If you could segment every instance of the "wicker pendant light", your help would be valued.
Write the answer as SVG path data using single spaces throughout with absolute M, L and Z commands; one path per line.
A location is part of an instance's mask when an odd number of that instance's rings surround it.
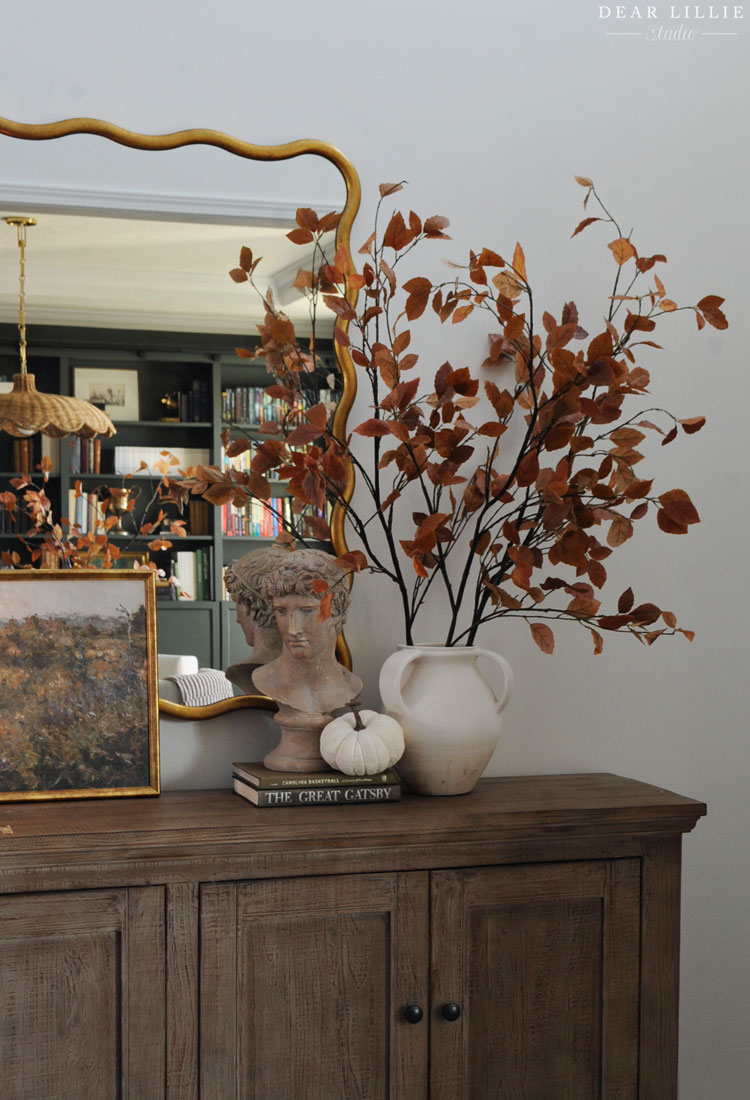
M 0 429 L 12 436 L 24 438 L 39 432 L 51 437 L 61 437 L 72 434 L 88 438 L 98 435 L 113 436 L 116 430 L 109 416 L 89 402 L 70 396 L 44 394 L 36 390 L 35 376 L 27 371 L 27 355 L 25 309 L 25 251 L 27 227 L 35 225 L 36 221 L 32 218 L 15 216 L 4 219 L 8 224 L 16 227 L 20 252 L 19 341 L 21 371 L 13 376 L 13 391 L 0 395 Z

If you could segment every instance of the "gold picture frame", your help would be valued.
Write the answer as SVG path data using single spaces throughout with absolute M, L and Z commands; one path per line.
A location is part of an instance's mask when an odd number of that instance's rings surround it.
M 159 744 L 155 588 L 154 574 L 147 570 L 0 571 L 0 802 L 38 800 L 159 795 Z

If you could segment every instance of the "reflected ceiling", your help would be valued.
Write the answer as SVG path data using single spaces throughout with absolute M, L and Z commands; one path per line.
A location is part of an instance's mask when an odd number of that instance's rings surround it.
M 240 249 L 244 244 L 264 260 L 255 274 L 261 291 L 272 290 L 275 302 L 294 322 L 301 334 L 309 328 L 308 304 L 292 286 L 299 268 L 312 265 L 312 252 L 288 241 L 285 235 L 293 225 L 254 225 L 182 220 L 47 213 L 34 212 L 38 224 L 28 231 L 26 287 L 28 323 L 110 328 L 253 334 L 263 315 L 259 300 L 246 284 L 234 284 L 227 273 L 237 265 Z M 18 321 L 18 250 L 15 231 L 0 221 L 0 322 Z M 333 318 L 323 306 L 324 322 L 323 336 L 332 332 Z M 0 216 L 23 212 L 19 209 L 0 209 Z

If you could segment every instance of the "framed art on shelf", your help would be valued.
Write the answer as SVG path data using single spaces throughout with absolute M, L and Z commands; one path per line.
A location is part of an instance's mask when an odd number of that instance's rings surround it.
M 154 573 L 147 570 L 88 571 L 84 570 L 26 571 L 0 571 L 0 802 L 11 801 L 154 795 L 159 793 L 158 695 Z
M 137 369 L 94 367 L 73 367 L 73 380 L 74 396 L 101 406 L 114 422 L 127 422 L 138 421 L 140 417 L 139 398 L 139 374 Z

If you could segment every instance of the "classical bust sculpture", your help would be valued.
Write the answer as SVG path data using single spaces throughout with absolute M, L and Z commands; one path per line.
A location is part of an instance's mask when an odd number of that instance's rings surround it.
M 236 618 L 252 651 L 246 658 L 230 665 L 224 674 L 246 694 L 254 694 L 257 690 L 252 681 L 253 670 L 281 656 L 282 644 L 274 613 L 261 593 L 261 583 L 264 577 L 287 557 L 290 551 L 288 547 L 274 544 L 270 546 L 253 550 L 230 563 L 225 570 L 225 583 L 228 594 L 236 602 Z
M 344 625 L 350 594 L 345 572 L 330 554 L 306 548 L 288 556 L 261 580 L 260 589 L 275 617 L 283 648 L 278 657 L 252 672 L 252 681 L 257 690 L 279 702 L 276 720 L 282 729 L 282 742 L 265 759 L 266 766 L 280 770 L 312 771 L 327 767 L 319 752 L 319 734 L 332 717 L 331 712 L 352 702 L 362 691 L 362 680 L 336 660 L 336 640 Z M 322 584 L 314 585 L 315 581 L 327 583 L 330 596 L 330 615 L 326 618 L 321 612 Z

